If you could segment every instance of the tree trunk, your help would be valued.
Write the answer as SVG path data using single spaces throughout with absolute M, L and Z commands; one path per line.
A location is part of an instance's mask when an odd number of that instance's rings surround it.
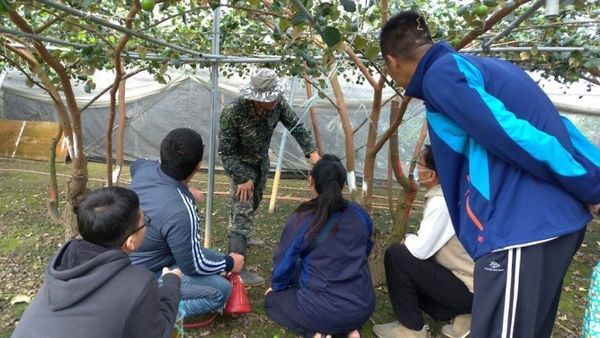
M 373 227 L 373 247 L 370 255 L 368 260 L 370 269 L 372 282 L 375 287 L 383 285 L 386 283 L 385 275 L 384 258 L 385 251 L 387 248 L 388 243 L 382 235 L 382 230 L 378 227 Z
M 373 148 L 376 142 L 377 138 L 378 125 L 382 104 L 382 95 L 385 82 L 385 78 L 382 76 L 374 89 L 374 95 L 371 115 L 369 123 L 367 143 L 366 145 L 367 149 L 364 162 L 363 186 L 364 200 L 363 205 L 368 212 L 371 213 L 375 165 L 377 153 Z
M 126 34 L 122 36 L 114 50 L 114 57 L 116 73 L 114 82 L 110 91 L 110 107 L 106 130 L 106 165 L 107 185 L 111 186 L 113 182 L 112 157 L 112 132 L 114 125 L 114 119 L 116 115 L 116 94 L 118 90 L 120 93 L 120 105 L 124 103 L 125 100 L 124 95 L 125 91 L 124 84 L 124 79 L 125 71 L 122 62 L 121 53 L 125 47 L 130 38 L 130 35 Z M 125 28 L 130 29 L 132 28 L 132 20 L 138 12 L 140 8 L 139 1 L 132 1 L 131 7 L 125 20 Z M 125 137 L 120 132 L 124 133 L 125 124 L 123 123 L 119 130 L 119 137 Z M 127 116 L 123 116 L 125 108 L 120 106 L 121 120 Z M 122 164 L 118 169 L 122 168 Z M 123 86 L 121 91 L 121 85 Z
M 85 193 L 88 178 L 87 175 L 87 163 L 83 151 L 83 143 L 80 114 L 70 80 L 65 68 L 56 57 L 51 54 L 41 42 L 35 40 L 32 44 L 39 56 L 56 74 L 59 78 L 70 115 L 67 112 L 62 99 L 53 83 L 49 81 L 47 72 L 40 68 L 37 58 L 32 58 L 26 52 L 10 49 L 15 53 L 26 60 L 34 73 L 38 74 L 39 78 L 48 83 L 44 83 L 50 94 L 58 113 L 59 117 L 68 146 L 73 165 L 73 171 L 67 187 L 68 204 L 73 208 L 67 208 L 67 215 L 76 207 L 81 196 Z M 7 13 L 13 23 L 22 31 L 31 34 L 35 32 L 28 23 L 14 10 L 9 10 Z M 73 221 L 73 213 L 71 216 L 64 224 L 66 237 L 71 239 L 77 233 L 75 225 Z
M 127 115 L 125 97 L 126 90 L 125 89 L 126 80 L 123 79 L 120 83 L 119 88 L 119 96 L 118 100 L 119 108 L 119 120 L 117 144 L 116 154 L 117 172 L 116 176 L 114 178 L 114 182 L 118 183 L 120 175 L 123 169 L 124 163 L 124 147 L 125 135 L 127 119 Z
M 344 134 L 346 162 L 346 169 L 348 173 L 348 186 L 353 200 L 357 200 L 356 188 L 355 161 L 352 128 L 345 103 L 343 93 L 340 86 L 337 74 L 333 74 L 330 81 L 335 96 L 339 114 Z
M 388 203 L 393 223 L 392 229 L 389 234 L 375 242 L 374 246 L 377 250 L 374 249 L 370 259 L 371 274 L 374 285 L 380 285 L 385 283 L 385 275 L 379 275 L 384 271 L 383 260 L 383 255 L 387 247 L 394 243 L 399 243 L 406 233 L 407 225 L 409 220 L 411 208 L 417 193 L 417 187 L 412 175 L 406 177 L 403 172 L 401 162 L 399 156 L 397 127 L 393 127 L 396 121 L 401 121 L 406 109 L 406 99 L 401 107 L 398 100 L 394 99 L 392 102 L 390 114 L 390 123 L 393 129 L 389 135 L 389 165 L 396 179 L 400 184 L 402 188 L 399 192 L 398 201 L 395 207 L 391 195 L 391 183 L 388 181 Z M 419 141 L 416 148 L 420 149 Z
M 309 108 L 310 113 L 311 121 L 316 144 L 320 155 L 323 155 L 324 150 L 321 137 L 319 123 L 318 125 L 318 120 L 316 114 L 316 110 L 313 105 Z M 305 79 L 305 85 L 306 89 L 307 99 L 311 98 L 313 96 L 312 85 L 309 81 Z
M 48 190 L 48 195 L 47 207 L 49 214 L 51 218 L 54 222 L 59 223 L 60 221 L 60 214 L 58 208 L 58 188 L 56 172 L 56 148 L 62 135 L 62 128 L 60 124 L 59 124 L 56 136 L 52 140 L 50 147 L 49 168 L 49 172 L 50 182 Z

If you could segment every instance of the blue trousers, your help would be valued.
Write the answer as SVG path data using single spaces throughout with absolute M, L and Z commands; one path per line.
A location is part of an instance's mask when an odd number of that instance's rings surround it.
M 181 299 L 186 315 L 195 315 L 218 311 L 222 310 L 226 303 L 231 293 L 231 283 L 220 275 L 194 276 L 183 275 L 181 282 Z
M 181 299 L 179 307 L 180 311 L 184 310 L 183 316 L 190 316 L 203 314 L 212 312 L 221 311 L 224 307 L 231 293 L 231 285 L 229 281 L 217 274 L 213 275 L 209 275 L 195 276 L 183 275 L 181 279 Z M 162 283 L 162 278 L 159 277 L 159 283 Z

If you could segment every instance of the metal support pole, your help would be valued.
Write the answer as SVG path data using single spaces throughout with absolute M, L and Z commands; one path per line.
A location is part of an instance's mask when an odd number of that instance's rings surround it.
M 546 0 L 545 12 L 545 16 L 549 18 L 553 18 L 558 16 L 559 14 L 559 0 Z
M 287 139 L 288 131 L 285 127 L 282 133 L 282 138 L 280 144 L 278 159 L 276 167 L 276 170 L 273 182 L 271 197 L 268 212 L 273 214 L 275 207 L 278 190 L 281 174 L 281 170 Z M 296 84 L 297 84 L 297 78 L 293 76 L 291 85 L 289 98 L 288 102 L 293 109 L 293 102 Z
M 37 34 L 33 34 L 14 30 L 2 27 L 0 27 L 0 34 L 6 34 L 14 36 L 23 37 L 29 38 L 38 41 L 43 41 L 75 48 L 80 48 L 80 49 L 88 47 L 88 45 L 84 45 L 65 41 L 49 37 L 42 36 Z
M 483 51 L 487 50 L 492 43 L 501 39 L 506 36 L 516 27 L 522 22 L 529 17 L 547 1 L 545 0 L 538 0 L 532 4 L 530 8 L 524 13 L 520 16 L 501 32 L 487 41 L 483 45 Z
M 212 239 L 212 219 L 215 173 L 217 130 L 218 115 L 220 106 L 219 95 L 219 86 L 218 77 L 219 63 L 213 63 L 211 68 L 212 98 L 211 125 L 210 130 L 208 180 L 206 204 L 206 215 L 205 224 L 204 247 L 210 247 Z M 212 49 L 212 54 L 219 54 L 220 46 L 220 7 L 213 9 L 213 26 Z
M 528 51 L 532 51 L 535 47 L 493 47 L 486 51 L 482 48 L 463 49 L 459 52 L 462 54 L 477 54 L 486 52 L 493 53 L 508 53 Z M 535 48 L 538 52 L 565 52 L 584 51 L 587 49 L 584 47 L 557 47 L 542 46 Z

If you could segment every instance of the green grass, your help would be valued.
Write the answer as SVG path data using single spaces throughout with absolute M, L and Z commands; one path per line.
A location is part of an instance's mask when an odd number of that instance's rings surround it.
M 23 304 L 10 305 L 10 299 L 19 294 L 34 296 L 43 281 L 43 272 L 50 256 L 64 240 L 62 225 L 53 224 L 47 215 L 45 204 L 48 180 L 46 163 L 0 159 L 0 263 L 0 337 L 8 337 L 25 308 Z M 571 337 L 578 336 L 592 268 L 600 254 L 600 232 L 597 221 L 588 231 L 584 245 L 576 256 L 565 280 L 554 337 Z M 237 318 L 222 317 L 206 329 L 186 330 L 186 337 L 208 336 L 213 337 L 294 337 L 293 333 L 287 331 L 266 317 L 263 306 L 265 286 L 248 288 L 254 312 Z M 256 215 L 255 236 L 266 241 L 264 247 L 250 249 L 247 261 L 251 269 L 268 280 L 271 272 L 273 252 L 279 240 L 282 228 L 288 216 L 297 205 L 296 201 L 279 200 L 274 214 L 268 213 L 268 199 L 264 199 Z M 214 201 L 212 237 L 214 249 L 225 251 L 229 209 L 226 195 L 217 194 Z M 363 337 L 372 337 L 372 324 L 392 321 L 394 317 L 385 287 L 377 287 L 376 291 L 377 299 L 376 309 L 371 318 L 362 329 Z M 298 198 L 309 197 L 306 180 L 283 180 L 278 196 Z M 89 188 L 102 187 L 102 179 L 105 175 L 105 166 L 97 163 L 89 163 L 90 179 Z M 374 224 L 385 232 L 390 228 L 391 223 L 388 211 L 384 209 L 373 209 Z M 228 188 L 228 178 L 217 174 L 215 190 L 224 194 Z M 202 171 L 191 184 L 204 190 L 207 174 Z M 64 164 L 57 167 L 58 174 L 68 175 L 72 169 Z M 416 226 L 421 210 L 416 210 L 410 222 L 412 227 Z M 68 178 L 59 175 L 59 189 L 64 190 Z M 442 324 L 427 319 L 437 333 Z M 122 185 L 127 185 L 128 171 L 126 167 L 122 179 Z M 385 199 L 376 199 L 375 203 L 383 206 L 387 203 Z M 384 189 L 377 189 L 376 195 L 386 196 Z M 200 205 L 200 215 L 205 216 L 204 205 Z M 64 207 L 65 194 L 61 193 L 61 206 Z M 265 196 L 270 195 L 270 180 Z
M 14 238 L 0 238 L 0 254 L 8 256 L 9 255 L 17 248 L 21 246 L 22 241 Z

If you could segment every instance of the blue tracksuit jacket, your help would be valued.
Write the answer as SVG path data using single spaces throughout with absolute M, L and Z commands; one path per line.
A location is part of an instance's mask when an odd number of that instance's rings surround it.
M 349 203 L 348 208 L 340 212 L 337 221 L 324 241 L 303 259 L 300 270 L 297 297 L 299 310 L 315 324 L 315 329 L 335 332 L 342 328 L 356 328 L 363 324 L 374 310 L 375 298 L 367 259 L 373 245 L 371 239 L 373 226 L 370 218 L 364 209 L 354 203 Z M 296 262 L 302 251 L 306 249 L 310 242 L 305 236 L 313 215 L 301 215 L 294 213 L 289 219 L 283 231 L 280 242 L 274 256 L 274 266 L 272 276 L 272 287 L 275 292 L 286 289 L 295 283 Z
M 574 232 L 585 226 L 592 218 L 585 205 L 600 203 L 600 152 L 565 118 L 560 116 L 550 100 L 534 81 L 523 71 L 510 63 L 497 59 L 460 55 L 445 43 L 436 43 L 422 58 L 406 91 L 406 95 L 421 99 L 425 102 L 429 132 L 434 156 L 449 210 L 458 237 L 474 259 L 492 251 L 515 245 L 529 244 Z
M 151 218 L 150 224 L 147 228 L 145 237 L 140 248 L 130 255 L 133 264 L 142 265 L 159 275 L 163 267 L 177 265 L 185 275 L 209 275 L 231 270 L 233 266 L 233 259 L 227 255 L 202 247 L 200 243 L 198 211 L 193 197 L 188 188 L 184 185 L 162 172 L 157 161 L 137 160 L 130 167 L 132 179 L 131 188 L 139 196 L 141 209 Z

